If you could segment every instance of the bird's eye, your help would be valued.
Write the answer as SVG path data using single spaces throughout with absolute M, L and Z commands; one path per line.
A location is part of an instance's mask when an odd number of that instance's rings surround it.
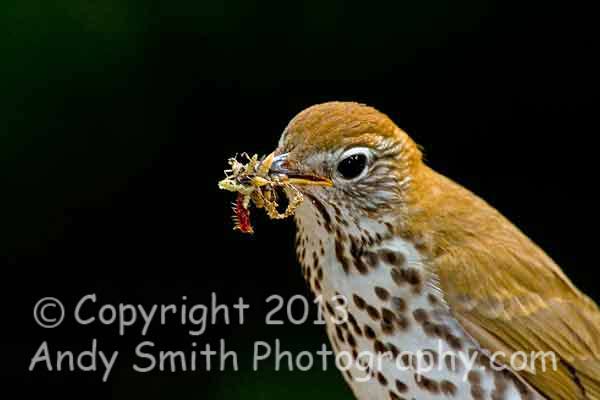
M 339 162 L 337 166 L 337 171 L 344 179 L 349 180 L 355 179 L 361 176 L 366 170 L 368 159 L 367 154 L 361 149 L 353 149 L 348 152 Z

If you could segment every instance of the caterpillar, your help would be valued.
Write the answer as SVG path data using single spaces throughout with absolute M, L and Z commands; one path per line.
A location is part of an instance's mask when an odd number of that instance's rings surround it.
M 234 213 L 233 216 L 234 226 L 234 230 L 238 230 L 244 233 L 252 234 L 254 231 L 250 219 L 250 213 L 248 208 L 244 204 L 244 195 L 240 193 L 238 194 L 232 208 Z

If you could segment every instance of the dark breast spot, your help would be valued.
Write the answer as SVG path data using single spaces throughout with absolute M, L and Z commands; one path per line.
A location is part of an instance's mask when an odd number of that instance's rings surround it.
M 348 332 L 347 333 L 347 340 L 349 345 L 353 348 L 355 348 L 357 345 L 356 341 L 352 333 Z
M 393 251 L 388 249 L 383 249 L 378 252 L 380 258 L 389 265 L 397 267 L 404 265 L 406 258 L 402 253 Z
M 392 311 L 387 308 L 382 308 L 381 314 L 383 319 L 387 321 L 392 322 L 396 319 L 396 315 Z
M 356 269 L 361 275 L 365 275 L 368 274 L 369 270 L 367 265 L 366 265 L 362 259 L 363 258 L 357 257 L 359 258 L 354 258 L 354 265 Z
M 335 252 L 337 260 L 339 261 L 345 273 L 349 273 L 350 265 L 348 258 L 345 256 L 344 252 L 344 248 L 340 240 L 336 240 L 335 243 Z
M 467 378 L 470 384 L 480 384 L 481 382 L 481 377 L 478 371 L 472 370 L 468 372 Z
M 360 274 L 364 275 L 368 273 L 368 268 L 367 264 L 363 261 L 362 254 L 362 247 L 359 240 L 356 237 L 352 236 L 350 238 L 350 253 L 352 257 L 354 265 Z
M 390 297 L 390 293 L 384 288 L 379 286 L 376 286 L 374 289 L 376 295 L 379 299 L 383 301 L 387 301 Z
M 455 350 L 459 350 L 462 348 L 462 344 L 461 340 L 457 337 L 451 334 L 449 334 L 445 338 L 449 345 Z
M 421 280 L 420 273 L 414 268 L 405 268 L 407 269 L 402 269 L 402 274 L 405 281 L 414 286 L 420 285 L 421 284 Z
M 404 393 L 408 391 L 408 386 L 404 383 L 398 380 L 395 381 L 396 389 L 399 393 Z
M 357 294 L 353 294 L 353 300 L 358 309 L 363 310 L 365 309 L 366 305 L 366 303 L 364 299 L 358 295 Z
M 312 276 L 312 270 L 309 268 L 305 266 L 303 266 L 304 271 L 305 275 L 305 279 L 310 282 L 310 280 Z
M 396 322 L 398 326 L 401 330 L 407 330 L 409 326 L 409 320 L 403 315 L 398 315 L 396 319 Z
M 394 229 L 393 225 L 390 222 L 386 222 L 384 223 L 387 229 L 389 235 L 394 235 Z
M 375 307 L 371 305 L 367 305 L 366 308 L 366 310 L 368 314 L 374 321 L 377 321 L 381 319 L 379 312 Z
M 394 358 L 393 361 L 395 363 L 400 353 L 400 351 L 397 346 L 392 343 L 387 343 L 387 346 L 388 348 L 391 352 Z
M 379 263 L 379 259 L 376 253 L 368 251 L 368 252 L 363 253 L 363 257 L 367 266 L 372 269 L 376 269 L 378 267 Z
M 353 315 L 352 313 L 348 312 L 348 319 L 353 328 L 355 333 L 360 336 L 362 336 L 362 331 L 356 319 Z
M 410 356 L 413 355 L 405 352 L 403 352 L 400 357 L 401 360 L 404 365 L 404 366 L 408 367 L 412 366 L 416 366 L 416 362 L 414 362 L 413 357 Z
M 326 308 L 330 316 L 335 316 L 335 312 L 333 306 L 328 301 L 324 304 L 326 304 Z
M 438 299 L 431 293 L 430 292 L 427 296 L 428 300 L 431 305 L 436 305 L 438 303 Z
M 370 339 L 374 339 L 375 337 L 375 333 L 373 329 L 368 325 L 365 324 L 363 331 L 364 331 L 366 337 Z
M 392 335 L 394 332 L 394 324 L 388 320 L 384 319 L 382 319 L 380 323 L 382 332 L 387 335 Z
M 377 340 L 374 343 L 374 348 L 377 353 L 385 353 L 387 349 L 386 348 L 386 347 L 381 341 Z
M 306 252 L 305 248 L 303 244 L 300 244 L 300 246 L 296 248 L 296 252 L 298 259 L 299 263 L 302 265 L 304 265 L 304 259 Z
M 399 312 L 404 312 L 406 309 L 406 304 L 405 300 L 399 297 L 394 296 L 393 298 L 392 296 L 391 302 L 395 310 Z
M 457 389 L 456 385 L 451 382 L 447 380 L 442 380 L 440 383 L 440 389 L 443 394 L 447 396 L 455 396 L 458 390 Z
M 422 328 L 426 335 L 434 337 L 443 337 L 443 326 L 439 324 L 434 323 L 428 320 L 424 322 L 423 321 Z
M 321 290 L 321 285 L 319 280 L 315 277 L 313 280 L 313 285 L 315 292 L 320 293 L 322 289 Z
M 434 394 L 438 394 L 440 390 L 438 382 L 425 376 L 417 374 L 414 375 L 415 382 L 420 388 L 426 391 L 430 392 Z
M 446 352 L 443 357 L 444 362 L 447 370 L 448 370 L 452 372 L 458 372 L 460 368 L 461 362 L 459 358 L 455 353 L 447 352 Z
M 401 274 L 398 270 L 394 269 L 392 269 L 390 273 L 392 279 L 396 285 L 401 287 L 402 285 L 406 283 Z
M 418 308 L 413 311 L 413 316 L 416 322 L 420 323 L 418 324 L 423 324 L 424 322 L 428 321 L 429 318 L 427 313 L 424 309 L 420 308 Z
M 353 377 L 350 371 L 349 370 L 345 370 L 345 372 L 346 376 L 349 382 L 353 381 Z
M 384 375 L 380 372 L 378 372 L 377 375 L 377 379 L 380 384 L 384 386 L 387 386 L 388 382 Z
M 333 208 L 336 215 L 337 216 L 341 217 L 342 215 L 340 208 L 334 203 L 331 203 L 331 205 Z

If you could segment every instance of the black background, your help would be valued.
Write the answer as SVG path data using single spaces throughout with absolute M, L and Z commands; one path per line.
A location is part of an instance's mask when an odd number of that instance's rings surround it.
M 178 303 L 187 295 L 192 303 L 206 303 L 214 291 L 223 303 L 233 303 L 240 295 L 252 306 L 244 326 L 217 324 L 198 340 L 200 344 L 226 338 L 233 348 L 248 351 L 254 341 L 280 339 L 296 350 L 316 349 L 325 339 L 320 326 L 264 327 L 265 298 L 272 294 L 307 294 L 293 251 L 292 221 L 272 222 L 255 212 L 255 235 L 249 238 L 231 230 L 229 203 L 233 196 L 216 188 L 227 158 L 240 151 L 265 154 L 273 150 L 287 121 L 306 106 L 329 100 L 351 100 L 366 103 L 383 111 L 425 148 L 427 163 L 488 200 L 551 255 L 582 290 L 599 301 L 595 253 L 597 217 L 596 207 L 598 75 L 596 22 L 592 11 L 573 3 L 526 2 L 516 6 L 490 1 L 371 2 L 355 4 L 343 2 L 177 2 L 107 1 L 94 4 L 75 1 L 3 3 L 0 130 L 2 298 L 2 376 L 17 386 L 23 397 L 74 398 L 256 398 L 287 397 L 346 398 L 349 393 L 335 370 L 326 373 L 216 372 L 135 374 L 126 362 L 103 384 L 99 373 L 27 372 L 30 358 L 44 339 L 57 349 L 86 350 L 95 336 L 104 348 L 123 350 L 125 361 L 140 340 L 139 329 L 119 338 L 113 326 L 76 326 L 69 314 L 63 325 L 50 331 L 36 326 L 31 310 L 39 298 L 52 295 L 64 301 L 68 313 L 83 294 L 96 293 L 100 303 Z M 179 324 L 152 330 L 152 340 L 166 348 L 188 350 L 192 339 Z

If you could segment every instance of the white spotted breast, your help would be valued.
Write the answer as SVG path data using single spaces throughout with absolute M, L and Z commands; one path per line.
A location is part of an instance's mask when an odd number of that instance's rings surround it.
M 378 221 L 346 215 L 335 205 L 310 196 L 298 209 L 295 218 L 297 226 L 296 250 L 304 276 L 314 294 L 322 297 L 327 330 L 332 346 L 344 368 L 343 375 L 358 400 L 403 399 L 536 399 L 540 396 L 508 370 L 501 371 L 464 331 L 450 313 L 438 288 L 434 274 L 425 267 L 426 262 L 413 243 L 394 234 L 390 221 Z

